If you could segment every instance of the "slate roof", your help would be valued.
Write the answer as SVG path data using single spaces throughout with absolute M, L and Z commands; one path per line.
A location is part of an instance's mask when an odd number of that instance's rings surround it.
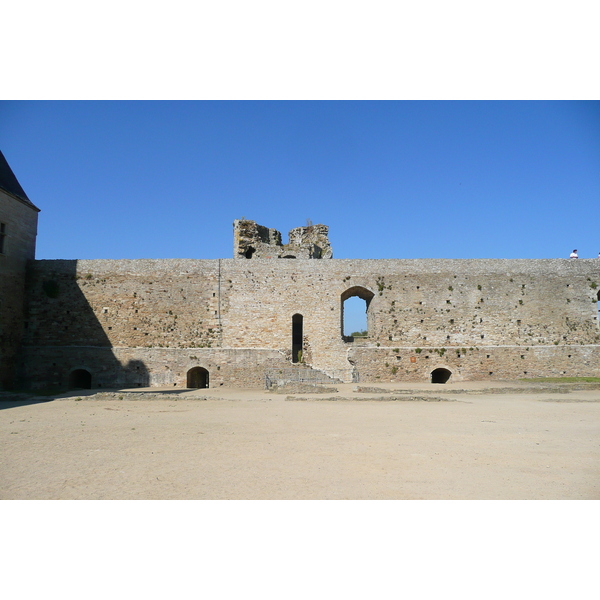
M 29 199 L 17 179 L 1 151 L 0 152 L 0 189 L 15 197 L 24 203 L 38 211 L 39 210 Z

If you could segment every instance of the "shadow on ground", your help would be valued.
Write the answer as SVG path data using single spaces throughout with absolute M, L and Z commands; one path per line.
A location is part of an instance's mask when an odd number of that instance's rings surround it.
M 29 398 L 0 399 L 0 410 L 36 404 L 51 402 L 55 399 L 53 398 L 31 397 Z

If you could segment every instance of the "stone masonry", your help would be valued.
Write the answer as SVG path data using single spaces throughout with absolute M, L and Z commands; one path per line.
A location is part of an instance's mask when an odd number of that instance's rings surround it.
M 289 243 L 283 246 L 281 233 L 275 229 L 269 229 L 253 221 L 244 219 L 234 221 L 234 258 L 242 259 L 259 258 L 300 258 L 309 259 L 332 258 L 333 254 L 328 237 L 328 227 L 322 224 L 310 225 L 293 229 L 289 233 Z
M 291 368 L 292 318 L 302 314 L 302 360 L 312 368 L 339 376 L 346 381 L 430 381 L 433 370 L 447 369 L 455 380 L 558 376 L 600 376 L 600 334 L 598 323 L 600 260 L 274 260 L 253 258 L 249 260 L 127 260 L 35 261 L 30 267 L 26 291 L 26 320 L 20 376 L 36 385 L 66 386 L 70 370 L 86 368 L 103 388 L 127 381 L 135 385 L 171 385 L 185 387 L 187 371 L 197 365 L 210 372 L 210 386 L 260 385 L 266 368 Z M 368 301 L 368 337 L 354 340 L 342 337 L 343 300 L 356 294 Z
M 20 345 L 23 328 L 24 285 L 27 261 L 35 258 L 35 250 L 37 230 L 38 209 L 32 204 L 17 180 L 1 152 L 0 153 L 0 390 L 13 386 L 16 355 Z

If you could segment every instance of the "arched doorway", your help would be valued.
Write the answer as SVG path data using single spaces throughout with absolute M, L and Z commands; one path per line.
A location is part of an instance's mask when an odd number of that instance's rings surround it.
M 445 384 L 448 381 L 452 374 L 450 370 L 443 368 L 438 368 L 431 372 L 431 383 Z
M 199 367 L 194 367 L 187 372 L 187 388 L 209 388 L 209 372 L 205 368 Z
M 91 384 L 92 378 L 91 374 L 88 370 L 84 369 L 76 369 L 71 372 L 69 376 L 69 389 L 91 389 Z
M 295 314 L 292 318 L 292 362 L 295 363 L 302 362 L 303 338 L 303 315 L 299 314 Z

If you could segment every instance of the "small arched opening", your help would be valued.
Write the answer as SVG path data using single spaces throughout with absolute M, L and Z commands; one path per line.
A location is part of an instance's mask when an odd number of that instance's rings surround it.
M 600 291 L 598 291 L 597 296 L 597 318 L 598 324 L 600 327 Z
M 200 367 L 194 367 L 187 372 L 187 388 L 196 388 L 203 389 L 209 387 L 209 373 L 207 369 Z
M 88 370 L 84 369 L 75 369 L 70 373 L 69 378 L 69 389 L 91 389 L 92 378 L 91 374 Z
M 246 259 L 251 259 L 256 250 L 252 247 L 251 246 L 245 251 L 244 255 Z
M 433 370 L 431 374 L 431 383 L 444 384 L 449 380 L 452 374 L 450 370 L 443 368 L 438 368 Z
M 299 314 L 294 314 L 292 317 L 292 362 L 295 363 L 302 362 L 303 338 L 303 315 Z
M 341 298 L 341 333 L 343 338 L 347 341 L 352 341 L 356 337 L 368 337 L 370 329 L 370 318 L 369 307 L 375 294 L 366 288 L 359 286 L 355 286 L 342 293 Z

